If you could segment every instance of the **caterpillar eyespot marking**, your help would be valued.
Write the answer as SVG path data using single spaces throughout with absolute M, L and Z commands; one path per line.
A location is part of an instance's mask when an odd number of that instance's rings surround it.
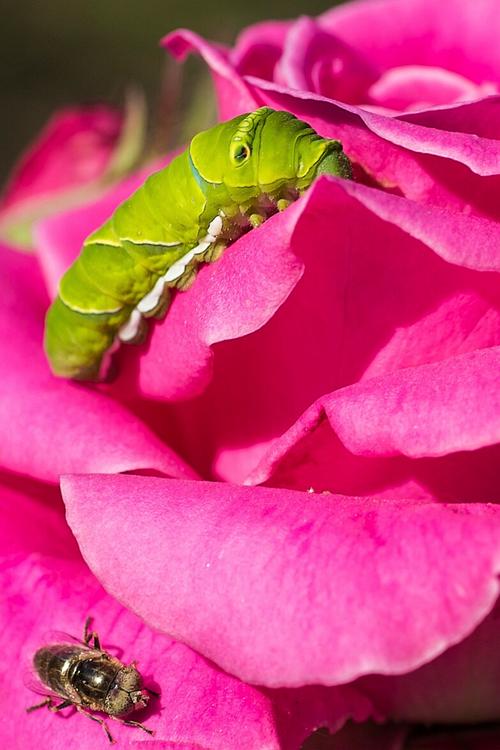
M 193 282 L 199 263 L 215 261 L 227 246 L 299 197 L 320 173 L 351 179 L 351 167 L 339 141 L 323 138 L 307 124 L 288 113 L 263 107 L 200 133 L 193 138 L 187 149 L 163 169 L 151 175 L 136 192 L 120 205 L 106 222 L 86 239 L 78 257 L 61 279 L 58 294 L 46 316 L 44 347 L 53 373 L 57 376 L 82 380 L 101 380 L 106 377 L 112 354 L 122 342 L 142 342 L 146 333 L 146 317 L 164 317 L 173 293 L 186 289 Z

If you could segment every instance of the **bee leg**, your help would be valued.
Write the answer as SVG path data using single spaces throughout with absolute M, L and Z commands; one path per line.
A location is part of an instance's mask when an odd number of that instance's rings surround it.
M 97 650 L 101 650 L 100 640 L 98 634 L 94 631 L 90 631 L 90 625 L 92 621 L 92 616 L 88 616 L 85 622 L 84 629 L 83 643 L 87 646 L 91 646 L 89 645 L 93 638 L 93 648 Z
M 111 744 L 115 744 L 115 741 L 105 721 L 104 720 L 92 715 L 80 706 L 75 704 L 75 709 L 83 715 L 92 720 L 100 724 L 108 739 Z
M 74 705 L 71 700 L 64 700 L 59 704 L 55 706 L 53 705 L 48 705 L 48 709 L 52 712 L 57 712 L 61 710 Z
M 118 718 L 120 717 L 111 716 L 109 717 L 114 720 L 123 725 L 128 726 L 139 728 L 141 729 L 150 735 L 154 735 L 154 731 L 148 728 L 139 722 L 132 720 L 128 720 Z
M 73 705 L 72 701 L 68 700 L 63 700 L 59 705 L 54 705 L 52 697 L 48 697 L 40 703 L 27 708 L 25 712 L 30 713 L 40 708 L 47 707 L 49 711 L 53 712 L 57 712 L 63 709 Z
M 52 698 L 48 696 L 45 700 L 40 703 L 26 708 L 26 713 L 30 713 L 40 708 L 46 707 L 51 708 L 52 704 Z

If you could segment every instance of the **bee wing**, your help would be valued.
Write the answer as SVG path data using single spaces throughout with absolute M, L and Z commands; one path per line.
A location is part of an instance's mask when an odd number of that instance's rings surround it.
M 33 668 L 26 667 L 23 671 L 23 682 L 24 686 L 33 692 L 43 696 L 48 696 L 60 699 L 64 697 L 57 693 L 46 685 L 43 684 Z
M 42 681 L 34 665 L 34 656 L 38 650 L 47 647 L 64 644 L 77 647 L 82 650 L 86 648 L 85 644 L 73 636 L 65 632 L 54 630 L 50 630 L 41 634 L 35 648 L 29 652 L 25 653 L 22 658 L 21 672 L 24 685 L 32 691 L 41 695 L 54 697 L 60 699 L 65 699 L 66 696 L 53 690 Z
M 44 632 L 40 640 L 40 646 L 66 643 L 80 646 L 80 647 L 84 648 L 86 647 L 83 641 L 75 636 L 63 631 L 55 630 L 51 629 L 51 630 Z

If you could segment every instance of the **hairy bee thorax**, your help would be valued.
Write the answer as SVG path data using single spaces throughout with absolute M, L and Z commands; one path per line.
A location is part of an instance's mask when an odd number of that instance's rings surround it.
M 105 700 L 106 712 L 113 716 L 119 716 L 126 715 L 135 710 L 146 706 L 148 702 L 149 697 L 142 688 L 142 682 L 141 677 L 137 670 L 132 665 L 121 669 L 115 677 L 115 684 L 108 692 Z

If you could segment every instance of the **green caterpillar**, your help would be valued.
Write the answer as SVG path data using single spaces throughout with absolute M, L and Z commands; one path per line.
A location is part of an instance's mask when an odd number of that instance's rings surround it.
M 150 176 L 138 190 L 118 207 L 108 221 L 85 240 L 81 253 L 60 281 L 59 294 L 47 312 L 44 345 L 54 375 L 82 380 L 99 380 L 106 376 L 111 354 L 121 342 L 139 342 L 145 338 L 146 318 L 164 316 L 173 289 L 185 290 L 193 280 L 199 263 L 215 261 L 227 246 L 249 229 L 256 227 L 272 214 L 285 208 L 311 185 L 316 176 L 323 173 L 351 178 L 350 163 L 338 141 L 322 138 L 308 124 L 285 112 L 263 107 L 195 135 L 187 149 L 165 168 Z

